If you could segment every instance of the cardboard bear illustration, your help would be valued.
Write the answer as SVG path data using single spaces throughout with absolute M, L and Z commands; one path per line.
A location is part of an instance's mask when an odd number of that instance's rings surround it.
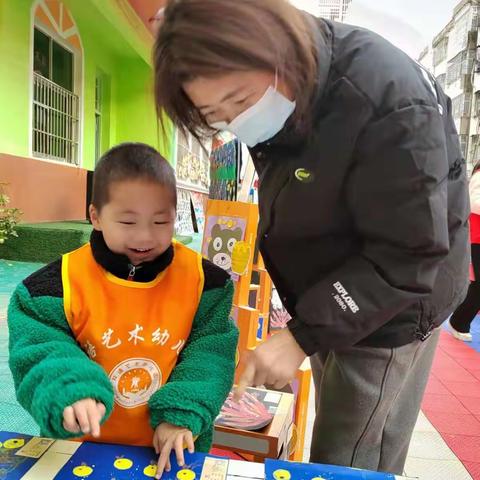
M 213 226 L 211 233 L 211 240 L 208 246 L 208 257 L 214 264 L 230 273 L 232 268 L 232 254 L 236 243 L 241 241 L 243 233 L 241 228 L 223 228 L 217 224 Z

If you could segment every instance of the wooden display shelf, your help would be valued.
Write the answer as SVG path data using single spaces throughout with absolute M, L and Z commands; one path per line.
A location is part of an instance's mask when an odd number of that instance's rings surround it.
M 288 447 L 293 430 L 294 406 L 294 394 L 278 392 L 271 392 L 280 394 L 281 398 L 277 410 L 271 423 L 266 427 L 258 431 L 250 431 L 230 428 L 223 426 L 215 426 L 213 443 L 215 448 L 251 455 L 252 455 L 255 461 L 263 462 L 267 458 L 288 458 Z
M 311 385 L 312 374 L 311 369 L 310 360 L 308 357 L 299 368 L 295 380 L 296 386 L 292 388 L 296 391 L 294 414 L 294 421 L 296 428 L 296 435 L 297 437 L 296 444 L 293 451 L 290 456 L 290 460 L 300 462 L 303 460 L 303 455 L 305 444 L 305 437 L 307 425 L 308 411 L 308 407 Z

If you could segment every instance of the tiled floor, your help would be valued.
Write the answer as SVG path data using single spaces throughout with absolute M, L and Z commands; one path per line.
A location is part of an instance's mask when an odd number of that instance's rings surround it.
M 412 439 L 405 469 L 405 474 L 413 477 L 417 477 L 421 480 L 469 480 L 472 478 L 468 473 L 465 468 L 445 442 L 441 436 L 422 412 L 420 412 Z M 310 453 L 309 447 L 312 433 L 314 414 L 314 408 L 313 385 L 312 386 L 310 400 L 307 433 L 304 454 L 304 461 L 308 461 Z
M 472 328 L 474 339 L 474 344 L 463 343 L 453 338 L 446 330 L 442 331 L 439 347 L 437 351 L 425 397 L 422 404 L 422 410 L 444 441 L 453 452 L 458 461 L 462 462 L 473 479 L 480 479 L 480 352 L 476 350 L 480 344 L 480 322 L 478 316 Z
M 439 433 L 429 421 L 425 415 L 421 412 L 414 431 L 407 460 L 405 467 L 405 475 L 413 477 L 417 477 L 421 480 L 469 480 L 472 478 L 464 466 L 458 459 Z
M 477 318 L 473 328 L 474 342 L 468 345 L 456 340 L 443 330 L 422 407 L 413 436 L 405 469 L 406 475 L 424 480 L 480 480 L 480 317 Z M 35 264 L 21 264 L 0 260 L 0 386 L 0 430 L 8 430 L 36 434 L 37 428 L 29 416 L 16 404 L 11 376 L 8 367 L 8 334 L 6 326 L 6 310 L 9 296 L 18 282 L 40 266 Z M 306 444 L 304 459 L 308 462 L 314 414 L 314 394 L 312 385 L 309 408 Z
M 480 480 L 480 351 L 474 350 L 480 347 L 480 317 L 477 317 L 472 329 L 474 336 L 474 344 L 465 344 L 455 339 L 446 331 L 442 331 L 439 345 L 419 417 L 413 435 L 405 468 L 406 475 L 423 480 Z M 303 460 L 308 461 L 310 452 L 309 448 L 314 416 L 314 401 L 312 384 L 310 400 L 307 433 Z
M 42 266 L 38 264 L 11 262 L 0 259 L 0 386 L 0 430 L 12 431 L 30 434 L 39 434 L 38 428 L 31 417 L 20 407 L 16 401 L 12 377 L 8 365 L 8 330 L 6 321 L 8 300 L 16 285 L 24 278 L 37 269 Z

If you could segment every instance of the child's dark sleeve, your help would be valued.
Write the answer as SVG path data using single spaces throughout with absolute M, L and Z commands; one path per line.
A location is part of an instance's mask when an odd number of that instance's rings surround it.
M 191 334 L 179 360 L 167 383 L 151 397 L 149 404 L 151 412 L 151 423 L 153 428 L 164 422 L 188 428 L 196 437 L 210 430 L 233 384 L 238 333 L 237 329 L 230 317 L 233 294 L 233 285 L 229 276 L 222 270 L 204 259 L 203 266 L 205 277 L 205 284 L 199 307 L 195 318 Z
M 106 419 L 110 413 L 113 406 L 113 390 L 108 378 L 101 367 L 89 359 L 74 339 L 65 315 L 63 305 L 63 292 L 61 276 L 61 261 L 57 261 L 36 272 L 17 287 L 11 299 L 8 311 L 9 343 L 9 363 L 13 376 L 17 398 L 22 407 L 29 412 L 40 427 L 42 435 L 58 438 L 68 438 L 76 436 L 63 429 L 63 409 L 81 399 L 92 398 L 104 404 L 107 410 Z

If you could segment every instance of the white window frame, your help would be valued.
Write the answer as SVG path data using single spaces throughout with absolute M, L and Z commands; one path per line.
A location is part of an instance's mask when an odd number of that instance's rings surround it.
M 82 168 L 83 162 L 84 116 L 84 79 L 83 75 L 84 69 L 84 51 L 80 33 L 76 32 L 80 42 L 80 52 L 76 52 L 60 34 L 52 29 L 48 29 L 42 24 L 36 21 L 35 16 L 35 11 L 39 5 L 45 6 L 44 0 L 35 0 L 31 7 L 30 35 L 29 54 L 30 58 L 29 71 L 29 100 L 28 151 L 29 157 L 37 160 L 73 168 Z M 34 85 L 34 30 L 35 28 L 51 38 L 61 46 L 73 54 L 73 93 L 78 96 L 79 109 L 78 116 L 78 132 L 77 163 L 69 163 L 65 161 L 35 156 L 33 150 L 33 115 Z M 60 2 L 61 16 L 63 19 L 63 12 L 64 4 Z M 70 10 L 68 10 L 71 17 L 74 20 Z M 75 21 L 74 28 L 76 28 Z

